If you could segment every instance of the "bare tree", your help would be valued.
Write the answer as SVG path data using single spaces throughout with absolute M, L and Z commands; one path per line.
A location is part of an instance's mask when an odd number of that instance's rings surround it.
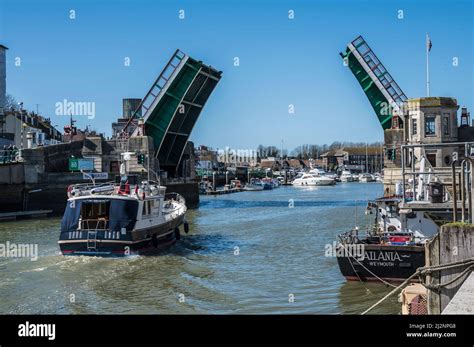
M 19 106 L 17 101 L 13 95 L 7 94 L 5 100 L 5 105 L 4 110 L 7 111 L 13 110 L 17 111 L 19 110 Z

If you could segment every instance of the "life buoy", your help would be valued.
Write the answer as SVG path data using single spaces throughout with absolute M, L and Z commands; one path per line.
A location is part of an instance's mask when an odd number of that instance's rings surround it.
M 72 197 L 74 194 L 72 193 L 73 189 L 73 185 L 68 185 L 67 190 L 67 194 L 68 198 Z

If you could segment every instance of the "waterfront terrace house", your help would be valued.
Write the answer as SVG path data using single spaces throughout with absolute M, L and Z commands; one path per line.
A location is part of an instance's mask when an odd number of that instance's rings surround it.
M 216 170 L 219 168 L 218 153 L 216 150 L 213 150 L 207 146 L 201 145 L 195 151 L 194 155 L 196 159 L 196 169 L 201 170 Z
M 260 167 L 263 169 L 271 169 L 272 171 L 276 171 L 280 170 L 280 162 L 273 157 L 268 157 L 260 160 Z
M 377 172 L 381 171 L 382 165 L 382 160 L 383 152 L 381 147 L 344 147 L 343 148 L 329 151 L 321 155 L 323 159 L 323 168 L 329 171 L 333 171 L 344 168 L 356 172 Z
M 297 169 L 305 169 L 310 167 L 310 163 L 309 160 L 295 159 L 291 159 L 287 160 L 288 163 L 290 168 Z
M 23 110 L 24 111 L 6 111 L 0 119 L 0 146 L 12 144 L 19 148 L 34 148 L 38 146 L 43 146 L 61 143 L 62 141 L 62 133 L 52 126 L 50 120 L 39 115 L 33 112 L 29 113 Z

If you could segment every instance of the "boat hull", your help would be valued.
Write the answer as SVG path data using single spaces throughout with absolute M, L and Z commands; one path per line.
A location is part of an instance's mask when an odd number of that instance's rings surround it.
M 243 188 L 244 191 L 260 191 L 264 190 L 264 189 L 263 185 L 248 185 Z
M 384 245 L 370 245 L 364 245 L 363 252 L 364 256 L 360 258 L 356 261 L 353 257 L 345 255 L 337 257 L 338 265 L 343 276 L 348 280 L 379 281 L 380 278 L 386 281 L 403 281 L 416 272 L 417 268 L 425 266 L 425 254 L 423 246 L 406 246 Z M 337 248 L 341 255 L 345 252 L 340 243 Z
M 138 230 L 134 230 L 123 235 L 119 232 L 102 231 L 98 231 L 97 238 L 93 240 L 88 238 L 89 231 L 76 231 L 73 238 L 65 233 L 61 233 L 61 237 L 58 243 L 62 254 L 68 256 L 70 255 L 75 256 L 81 255 L 88 256 L 113 257 L 121 257 L 135 255 L 153 255 L 162 250 L 174 244 L 177 240 L 177 236 L 175 230 L 184 222 L 184 215 L 159 226 Z
M 293 186 L 324 186 L 335 185 L 336 183 L 336 181 L 335 180 L 325 179 L 322 179 L 318 180 L 298 180 L 293 182 Z

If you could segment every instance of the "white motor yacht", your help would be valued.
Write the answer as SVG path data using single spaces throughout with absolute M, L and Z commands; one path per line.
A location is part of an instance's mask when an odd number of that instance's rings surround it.
M 306 173 L 301 176 L 296 178 L 295 179 L 292 183 L 295 186 L 322 186 L 333 185 L 337 182 L 335 180 L 324 176 L 318 176 L 313 174 L 307 173 Z
M 361 173 L 359 176 L 359 181 L 364 183 L 371 182 L 375 181 L 375 180 L 374 176 L 368 173 Z
M 354 176 L 352 174 L 349 170 L 343 170 L 340 177 L 341 182 L 353 182 L 354 180 Z

